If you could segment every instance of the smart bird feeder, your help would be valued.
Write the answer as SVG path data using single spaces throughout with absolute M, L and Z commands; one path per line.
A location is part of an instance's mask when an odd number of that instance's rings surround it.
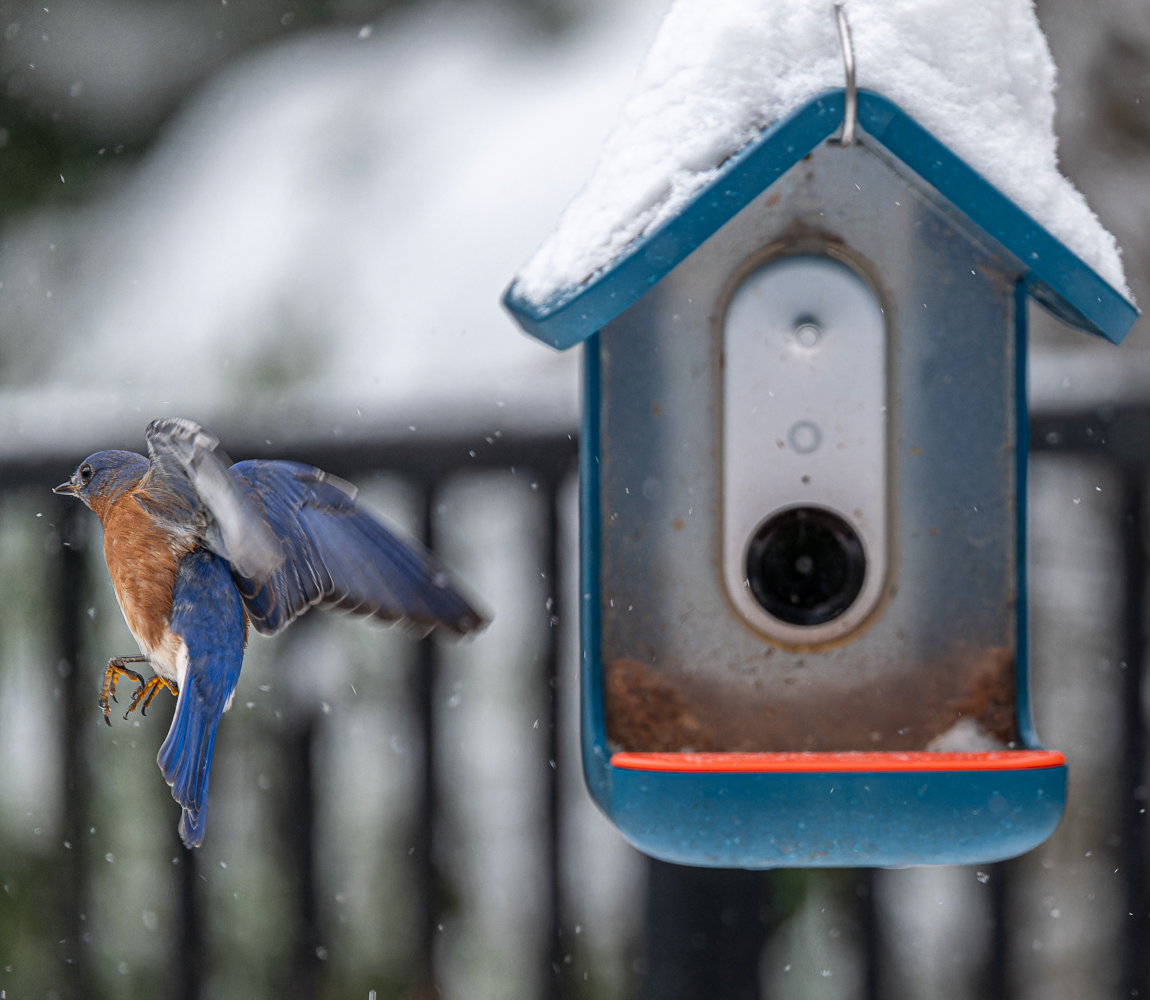
M 891 102 L 865 90 L 857 95 L 858 138 L 848 146 L 834 137 L 844 119 L 844 91 L 826 92 L 762 131 L 680 212 L 583 285 L 539 306 L 509 287 L 504 304 L 527 332 L 560 350 L 585 343 L 581 473 L 582 735 L 585 778 L 596 801 L 630 842 L 647 854 L 682 864 L 741 867 L 960 864 L 1008 858 L 1034 847 L 1054 831 L 1064 806 L 1066 771 L 1062 754 L 1040 747 L 1027 690 L 1026 545 L 1026 299 L 1029 294 L 1069 325 L 1119 343 L 1138 311 L 1075 255 Z

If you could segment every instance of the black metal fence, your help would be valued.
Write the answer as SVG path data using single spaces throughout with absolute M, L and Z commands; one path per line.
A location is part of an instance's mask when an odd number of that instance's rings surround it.
M 1150 410 L 1107 407 L 1092 413 L 1044 414 L 1031 420 L 1031 451 L 1093 456 L 1111 466 L 1121 490 L 1117 529 L 1123 562 L 1112 569 L 1119 578 L 1122 597 L 1120 650 L 1122 718 L 1113 722 L 1121 730 L 1121 757 L 1115 764 L 1119 773 L 1119 815 L 1116 819 L 1120 863 L 1116 873 L 1122 877 L 1123 910 L 1127 918 L 1122 922 L 1121 979 L 1123 996 L 1150 996 L 1150 898 L 1147 893 L 1148 863 L 1146 832 L 1146 703 L 1145 682 L 1147 562 L 1150 556 L 1147 493 L 1150 470 Z M 1009 925 L 1004 922 L 998 934 L 1009 934 Z
M 273 931 L 249 980 L 236 977 L 250 954 L 222 934 L 215 854 L 185 851 L 176 841 L 174 803 L 163 805 L 164 844 L 142 847 L 137 879 L 164 881 L 168 918 L 146 909 L 135 932 L 152 942 L 157 959 L 140 972 L 98 946 L 104 929 L 95 925 L 105 865 L 114 862 L 97 829 L 108 813 L 94 798 L 96 762 L 92 757 L 96 677 L 108 653 L 94 638 L 93 578 L 103 571 L 91 514 L 45 492 L 70 471 L 71 460 L 11 463 L 0 468 L 1 499 L 34 497 L 42 560 L 42 582 L 14 580 L 15 562 L 0 566 L 8 590 L 30 587 L 51 633 L 39 665 L 53 670 L 54 748 L 64 794 L 49 842 L 0 836 L 0 987 L 6 997 L 184 996 L 330 996 L 543 995 L 553 998 L 639 996 L 653 1000 L 695 997 L 825 996 L 892 997 L 915 995 L 899 969 L 906 961 L 891 914 L 913 901 L 888 872 L 732 872 L 647 863 L 644 933 L 618 942 L 623 978 L 600 976 L 569 895 L 580 875 L 570 875 L 561 774 L 576 775 L 579 761 L 561 746 L 560 704 L 576 695 L 559 661 L 570 598 L 561 585 L 573 570 L 562 541 L 571 519 L 562 494 L 574 471 L 576 441 L 562 434 L 536 438 L 491 437 L 425 444 L 358 444 L 279 450 L 275 456 L 311 462 L 356 483 L 383 469 L 403 482 L 427 543 L 439 548 L 440 500 L 453 479 L 514 471 L 530 488 L 540 515 L 531 537 L 545 599 L 531 603 L 529 626 L 545 636 L 533 655 L 543 696 L 536 764 L 544 776 L 533 831 L 543 876 L 533 879 L 537 971 L 512 992 L 442 982 L 444 926 L 459 907 L 460 888 L 448 871 L 443 773 L 445 690 L 443 656 L 454 655 L 434 637 L 408 643 L 402 701 L 413 748 L 405 845 L 388 865 L 406 865 L 407 893 L 394 897 L 389 927 L 365 930 L 406 940 L 398 960 L 337 967 L 331 953 L 345 928 L 331 902 L 318 835 L 325 791 L 317 762 L 328 702 L 313 697 L 292 711 L 276 706 L 262 752 L 278 770 L 258 787 L 280 787 L 262 856 L 280 887 L 259 905 Z M 1149 996 L 1144 687 L 1147 456 L 1150 452 L 1150 410 L 1117 410 L 1043 415 L 1033 421 L 1030 440 L 1036 457 L 1100 462 L 1122 489 L 1117 532 L 1123 562 L 1110 568 L 1121 578 L 1121 698 L 1120 741 L 1118 810 L 1109 844 L 1116 866 L 1120 970 L 1110 969 L 1098 995 Z M 1039 948 L 1022 940 L 1029 926 L 1021 915 L 1035 866 L 1025 858 L 970 872 L 972 914 L 985 924 L 985 943 L 964 974 L 967 987 L 944 995 L 1020 999 L 1033 995 L 1019 958 Z M 808 987 L 791 989 L 783 939 L 816 892 L 836 906 L 838 924 L 819 926 L 835 956 Z M 152 766 L 149 795 L 158 803 L 167 792 Z M 148 723 L 157 744 L 167 726 L 162 710 Z

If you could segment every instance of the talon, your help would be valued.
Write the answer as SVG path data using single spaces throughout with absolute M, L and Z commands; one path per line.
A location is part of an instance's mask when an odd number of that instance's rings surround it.
M 164 686 L 175 693 L 170 682 L 157 675 L 145 681 L 141 681 L 141 686 L 134 692 L 132 700 L 125 715 L 125 720 L 143 700 L 143 704 L 141 708 L 142 715 L 146 716 L 146 710 L 150 705 L 156 694 Z
M 146 710 L 150 705 L 155 695 L 159 691 L 161 687 L 166 687 L 173 696 L 178 696 L 178 688 L 171 682 L 165 678 L 156 676 L 152 681 L 159 681 L 153 687 L 145 701 L 142 710 L 143 714 L 146 714 Z
M 118 704 L 116 696 L 116 686 L 118 678 L 121 674 L 129 677 L 138 683 L 144 684 L 144 680 L 141 675 L 126 667 L 127 662 L 146 662 L 146 657 L 140 655 L 127 657 L 114 657 L 109 660 L 105 673 L 98 704 L 103 712 L 106 724 L 111 727 L 109 699 Z

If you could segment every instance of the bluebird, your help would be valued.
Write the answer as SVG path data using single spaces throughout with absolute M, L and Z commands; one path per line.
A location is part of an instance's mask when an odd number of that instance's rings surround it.
M 141 705 L 143 714 L 162 687 L 178 697 L 172 723 L 156 761 L 182 810 L 178 832 L 187 847 L 199 846 L 204 838 L 210 764 L 218 721 L 231 704 L 239 677 L 250 626 L 267 637 L 278 633 L 314 604 L 403 623 L 427 631 L 440 624 L 461 635 L 481 629 L 487 620 L 451 581 L 439 561 L 415 541 L 399 537 L 355 501 L 356 487 L 316 468 L 294 462 L 253 460 L 231 464 L 218 449 L 218 439 L 189 419 L 165 418 L 153 421 L 146 430 L 148 457 L 116 449 L 91 454 L 54 492 L 77 497 L 95 513 L 103 527 L 105 562 L 121 609 L 141 654 L 111 658 L 105 672 L 99 703 L 107 723 L 118 677 L 126 676 L 138 685 L 124 718 Z M 127 664 L 148 663 L 154 675 L 146 679 Z

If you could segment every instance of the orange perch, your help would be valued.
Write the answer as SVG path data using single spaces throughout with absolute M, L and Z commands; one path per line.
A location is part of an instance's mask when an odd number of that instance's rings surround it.
M 967 752 L 877 752 L 871 751 L 743 753 L 737 752 L 693 753 L 621 752 L 611 755 L 611 766 L 622 769 L 667 772 L 827 772 L 953 771 L 992 771 L 1059 767 L 1065 763 L 1064 755 L 1056 750 L 1018 750 Z

